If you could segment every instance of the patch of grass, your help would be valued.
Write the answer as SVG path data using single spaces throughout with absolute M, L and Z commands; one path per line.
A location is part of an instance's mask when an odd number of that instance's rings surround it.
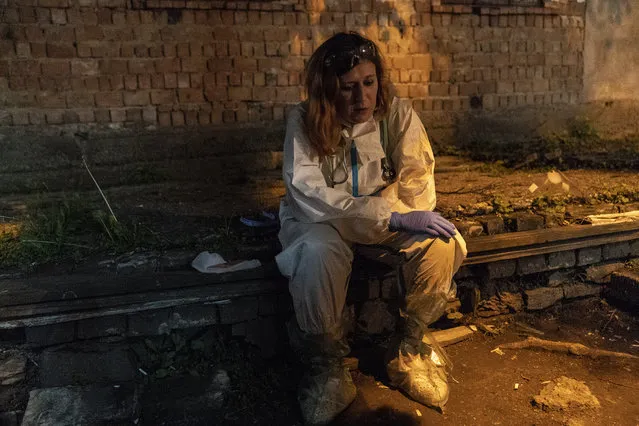
M 91 254 L 102 251 L 121 253 L 146 245 L 153 245 L 155 242 L 150 231 L 138 222 L 130 220 L 117 220 L 111 215 L 102 210 L 92 210 L 87 207 L 79 195 L 66 196 L 62 201 L 40 203 L 27 206 L 27 214 L 17 219 L 11 232 L 0 231 L 0 268 L 18 268 L 27 269 L 38 264 L 66 261 L 77 261 Z

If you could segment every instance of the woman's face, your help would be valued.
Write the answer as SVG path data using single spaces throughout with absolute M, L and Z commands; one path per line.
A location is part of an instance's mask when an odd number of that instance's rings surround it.
M 375 64 L 369 61 L 363 61 L 348 72 L 339 77 L 339 92 L 336 101 L 336 109 L 339 116 L 342 120 L 351 124 L 362 123 L 368 121 L 373 115 L 376 105 L 378 86 Z

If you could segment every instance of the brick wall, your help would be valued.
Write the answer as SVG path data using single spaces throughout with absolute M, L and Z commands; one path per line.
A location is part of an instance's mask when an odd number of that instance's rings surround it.
M 578 103 L 582 90 L 584 6 L 572 1 L 547 1 L 545 7 L 479 7 L 440 4 L 437 0 L 383 2 L 378 0 L 241 1 L 189 0 L 10 0 L 0 13 L 0 125 L 21 126 L 76 124 L 150 124 L 161 127 L 225 125 L 283 120 L 287 106 L 298 102 L 303 95 L 301 85 L 304 62 L 318 45 L 337 30 L 360 30 L 380 44 L 391 70 L 390 75 L 400 96 L 414 99 L 416 108 L 426 115 L 474 109 L 497 110 L 518 106 Z

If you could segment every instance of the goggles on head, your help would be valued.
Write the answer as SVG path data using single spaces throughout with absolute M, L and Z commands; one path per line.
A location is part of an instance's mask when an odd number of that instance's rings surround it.
M 371 60 L 377 57 L 377 52 L 375 46 L 372 42 L 367 42 L 356 48 L 343 51 L 329 55 L 325 58 L 324 65 L 327 68 L 331 68 L 335 71 L 337 75 L 342 75 L 349 71 L 363 61 L 367 60 Z

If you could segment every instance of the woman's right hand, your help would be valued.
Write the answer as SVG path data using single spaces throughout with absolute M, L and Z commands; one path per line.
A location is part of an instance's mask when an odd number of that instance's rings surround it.
M 454 225 L 439 214 L 431 211 L 413 211 L 405 214 L 394 212 L 391 215 L 389 229 L 392 231 L 402 231 L 417 234 L 425 234 L 433 238 L 441 237 L 448 238 L 452 238 L 456 233 L 456 229 Z

